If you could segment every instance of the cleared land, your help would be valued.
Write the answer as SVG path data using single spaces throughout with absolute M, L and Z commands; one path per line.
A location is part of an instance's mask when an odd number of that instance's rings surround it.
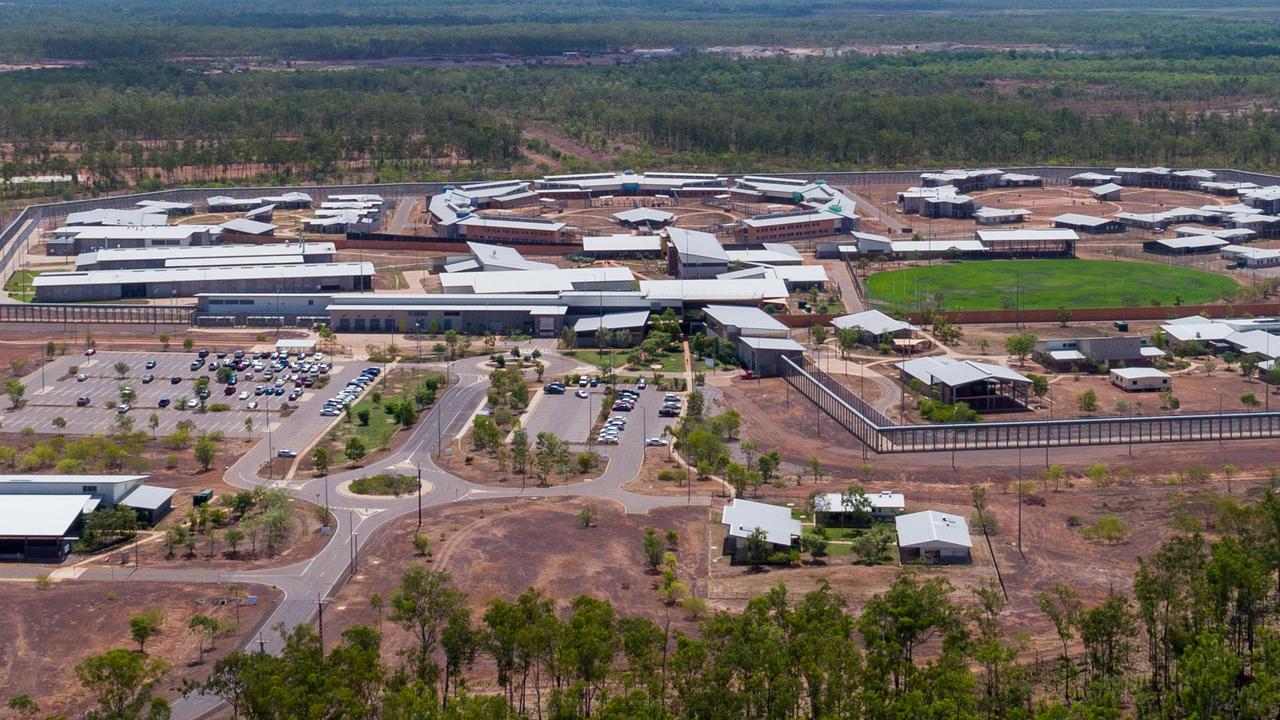
M 0 601 L 7 610 L 5 620 L 0 622 L 0 695 L 6 700 L 14 695 L 29 694 L 39 702 L 43 714 L 65 714 L 77 718 L 91 703 L 91 693 L 80 686 L 71 668 L 89 656 L 115 648 L 138 648 L 130 638 L 129 617 L 155 609 L 163 615 L 163 627 L 146 645 L 147 654 L 170 663 L 171 671 L 156 687 L 157 692 L 171 699 L 177 694 L 170 689 L 184 681 L 205 677 L 213 662 L 240 646 L 278 599 L 280 593 L 261 586 L 246 586 L 244 591 L 258 596 L 257 604 L 236 609 L 228 586 L 208 584 L 120 582 L 60 582 L 45 590 L 26 583 L 7 583 L 0 587 Z M 205 650 L 204 663 L 196 666 L 198 638 L 187 627 L 190 617 L 198 613 L 213 616 L 228 627 L 216 635 L 212 651 Z
M 870 305 L 900 311 L 916 311 L 927 308 L 953 310 L 1041 309 L 1091 307 L 1130 307 L 1151 304 L 1167 305 L 1210 303 L 1229 295 L 1238 285 L 1232 279 L 1176 266 L 1115 261 L 1078 260 L 1027 260 L 959 262 L 907 268 L 872 274 L 865 282 Z

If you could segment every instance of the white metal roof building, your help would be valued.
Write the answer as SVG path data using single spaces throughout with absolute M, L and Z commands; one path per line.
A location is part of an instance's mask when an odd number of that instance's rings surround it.
M 515 248 L 470 241 L 467 243 L 471 259 L 475 261 L 475 266 L 469 269 L 478 269 L 488 272 L 542 270 L 550 270 L 559 269 L 554 264 L 528 260 Z
M 239 264 L 257 258 L 277 259 L 293 256 L 304 262 L 331 262 L 336 250 L 334 243 L 322 242 L 312 242 L 305 245 L 297 243 L 277 243 L 257 245 L 227 245 L 106 249 L 81 254 L 76 257 L 77 270 L 95 270 L 153 268 L 165 267 L 174 261 L 203 260 L 225 265 Z
M 52 236 L 46 242 L 47 250 L 50 255 L 64 256 L 108 248 L 132 248 L 157 246 L 172 247 L 213 244 L 222 232 L 222 228 L 214 225 L 93 226 L 69 225 L 55 229 Z
M 1044 241 L 1078 241 L 1079 237 L 1074 230 L 1066 229 L 1024 229 L 1022 230 L 981 230 L 976 233 L 978 240 L 983 243 L 998 242 Z
M 756 376 L 767 377 L 779 375 L 782 370 L 782 358 L 797 357 L 803 355 L 804 347 L 791 338 L 747 336 L 740 336 L 737 342 L 737 353 L 744 367 L 752 371 Z
M 972 542 L 966 520 L 961 516 L 927 510 L 921 512 L 899 515 L 895 519 L 901 562 L 920 561 L 946 563 L 967 562 L 971 560 Z
M 640 292 L 651 301 L 656 311 L 666 307 L 676 307 L 682 304 L 698 305 L 710 303 L 755 304 L 768 301 L 786 302 L 788 291 L 783 280 L 772 278 L 742 280 L 738 279 L 661 280 L 639 281 Z
M 650 314 L 648 310 L 614 313 L 606 313 L 602 315 L 581 317 L 574 322 L 574 331 L 578 334 L 591 334 L 603 329 L 613 331 L 643 329 L 647 324 Z
M 662 237 L 655 235 L 622 235 L 617 234 L 602 236 L 585 236 L 582 241 L 584 253 L 596 257 L 613 257 L 643 255 L 656 255 L 660 253 L 662 248 Z
M 161 212 L 172 215 L 177 214 L 190 214 L 194 212 L 194 205 L 190 203 L 152 200 L 143 200 L 136 203 L 136 206 L 146 211 L 157 212 Z
M 784 243 L 763 243 L 759 248 L 742 250 L 725 250 L 727 255 L 731 262 L 776 266 L 781 265 L 800 265 L 804 259 L 794 246 Z
M 704 307 L 708 329 L 726 340 L 735 341 L 741 336 L 768 337 L 786 338 L 789 334 L 788 328 L 768 314 L 756 307 L 732 305 L 713 305 Z
M 268 236 L 273 235 L 278 226 L 270 223 L 262 222 L 246 218 L 238 218 L 222 223 L 220 226 L 224 231 L 237 234 L 260 236 Z
M 1025 405 L 1032 380 L 1017 372 L 999 365 L 971 360 L 958 360 L 942 356 L 917 358 L 896 363 L 904 378 L 917 382 L 932 395 L 946 403 L 964 402 L 976 409 L 1007 407 L 1009 402 Z
M 838 329 L 859 328 L 866 334 L 877 337 L 887 333 L 893 336 L 907 336 L 920 329 L 916 326 L 893 318 L 878 310 L 869 310 L 835 318 L 830 323 Z
M 839 520 L 839 516 L 856 510 L 853 506 L 845 503 L 846 498 L 851 498 L 845 492 L 818 493 L 814 498 L 814 508 L 819 524 Z M 868 504 L 865 509 L 872 517 L 878 519 L 891 517 L 904 511 L 906 507 L 905 495 L 890 491 L 864 493 Z
M 189 268 L 102 270 L 44 273 L 34 278 L 32 283 L 38 302 L 73 302 L 147 297 L 154 298 L 184 297 L 205 292 L 351 292 L 371 289 L 375 270 L 373 263 L 320 263 L 255 266 L 224 266 Z
M 1247 267 L 1272 267 L 1280 264 L 1280 249 L 1260 248 L 1233 244 L 1222 248 L 1220 256 L 1224 259 L 1241 261 Z
M 671 212 L 645 207 L 638 207 L 614 213 L 612 217 L 620 223 L 627 226 L 634 227 L 642 226 L 659 227 L 669 224 L 674 221 L 676 216 Z
M 147 475 L 33 475 L 16 474 L 12 475 L 0 475 L 0 497 L 7 497 L 11 495 L 62 495 L 73 494 L 90 496 L 101 501 L 105 507 L 112 507 L 147 479 Z
M 783 265 L 779 266 L 759 265 L 717 275 L 717 279 L 733 280 L 738 279 L 778 279 L 784 282 L 789 291 L 827 284 L 830 279 L 824 267 L 819 265 Z
M 1088 192 L 1097 199 L 1113 200 L 1119 198 L 1123 187 L 1114 183 L 1107 183 L 1105 184 L 1096 186 L 1089 188 Z
M 722 509 L 722 524 L 728 525 L 728 537 L 743 539 L 748 537 L 757 529 L 763 530 L 768 543 L 777 547 L 790 547 L 794 538 L 798 538 L 802 534 L 801 521 L 793 519 L 789 508 L 736 498 Z
M 6 495 L 0 503 L 0 559 L 62 561 L 70 551 L 81 526 L 83 515 L 96 507 L 97 501 L 89 496 L 81 494 L 61 495 Z
M 1066 213 L 1052 218 L 1055 227 L 1069 229 L 1081 232 L 1093 233 L 1122 232 L 1126 227 L 1117 220 L 1075 213 Z
M 1029 218 L 1032 214 L 1030 210 L 1022 208 L 1006 209 L 991 207 L 983 207 L 973 211 L 973 217 L 978 224 L 1004 224 L 1022 222 Z
M 669 251 L 675 258 L 669 262 L 669 271 L 680 278 L 703 279 L 716 276 L 720 273 L 727 272 L 730 258 L 717 238 L 711 233 L 675 227 L 670 227 L 665 231 L 669 240 Z
M 1116 182 L 1122 179 L 1118 175 L 1098 173 L 1089 171 L 1080 173 L 1070 176 L 1069 181 L 1073 186 L 1088 186 Z
M 1111 368 L 1109 379 L 1111 384 L 1127 392 L 1167 390 L 1171 387 L 1172 377 L 1168 374 L 1155 368 L 1137 367 Z
M 100 225 L 113 226 L 162 226 L 167 224 L 168 218 L 166 213 L 148 209 L 131 210 L 99 208 L 92 210 L 68 213 L 64 221 L 67 225 L 76 226 Z
M 635 289 L 635 278 L 631 270 L 625 267 L 589 267 L 564 269 L 552 267 L 548 269 L 474 273 L 447 273 L 440 276 L 442 288 L 447 293 L 471 293 L 479 295 L 497 294 L 556 293 L 573 290 L 586 291 L 623 291 Z
M 1180 237 L 1161 239 L 1143 242 L 1143 251 L 1161 254 L 1171 254 L 1176 255 L 1213 252 L 1230 244 L 1226 241 L 1210 235 L 1193 235 Z

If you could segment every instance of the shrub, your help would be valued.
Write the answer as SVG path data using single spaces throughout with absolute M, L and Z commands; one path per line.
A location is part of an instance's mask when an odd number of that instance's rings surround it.
M 230 404 L 224 403 L 213 403 L 208 406 L 207 410 L 211 412 L 226 412 L 231 410 Z

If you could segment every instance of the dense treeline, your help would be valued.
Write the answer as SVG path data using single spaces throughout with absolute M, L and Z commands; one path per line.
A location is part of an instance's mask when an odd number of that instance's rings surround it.
M 1224 498 L 1210 539 L 1191 526 L 1140 563 L 1131 595 L 1119 592 L 1089 603 L 1061 585 L 1039 593 L 1040 619 L 1053 628 L 1059 650 L 1033 652 L 1025 635 L 1006 631 L 1006 599 L 994 581 L 961 596 L 940 576 L 906 570 L 855 614 L 848 611 L 844 599 L 825 584 L 797 598 L 780 585 L 749 602 L 742 613 L 719 612 L 702 620 L 696 633 L 671 632 L 668 620 L 621 616 L 609 602 L 582 595 L 562 605 L 534 589 L 510 601 L 495 598 L 476 616 L 447 573 L 413 568 L 379 607 L 378 625 L 350 627 L 326 650 L 310 627 L 287 632 L 280 655 L 235 652 L 216 663 L 208 680 L 190 688 L 217 694 L 246 720 L 309 718 L 568 718 L 736 720 L 742 718 L 902 718 L 1079 720 L 1123 718 L 1263 720 L 1280 713 L 1280 499 L 1269 491 L 1255 506 Z M 140 715 L 157 675 L 141 673 L 142 659 L 117 656 L 137 671 L 115 674 L 127 687 L 114 694 L 95 686 L 102 698 L 129 697 L 135 712 L 109 716 L 122 720 Z M 396 627 L 404 649 L 392 664 L 382 659 L 383 625 Z M 500 692 L 478 696 L 469 685 L 479 665 Z
M 93 68 L 0 75 L 7 111 L 0 115 L 0 137 L 15 144 L 0 160 L 0 176 L 61 173 L 84 167 L 99 187 L 114 187 L 148 167 L 161 183 L 182 181 L 175 168 L 200 167 L 205 181 L 228 180 L 234 166 L 253 164 L 264 182 L 335 179 L 357 173 L 384 180 L 472 177 L 501 172 L 524 162 L 523 126 L 548 123 L 576 142 L 614 157 L 615 167 L 679 166 L 735 170 L 768 166 L 806 170 L 1026 163 L 1147 163 L 1271 168 L 1280 163 L 1280 116 L 1262 110 L 1240 113 L 1172 113 L 1162 103 L 1208 106 L 1274 103 L 1280 57 L 1168 61 L 1134 57 L 1046 56 L 972 52 L 830 59 L 737 61 L 711 56 L 621 66 L 488 69 L 203 74 L 164 64 L 119 62 Z M 1089 114 L 1090 102 L 1109 101 L 1126 111 Z M 590 161 L 564 157 L 564 170 L 591 169 Z M 1003 80 L 1017 86 L 1011 93 L 992 82 Z
M 441 53 L 555 54 L 564 51 L 600 51 L 652 47 L 704 47 L 739 44 L 831 46 L 853 43 L 1027 43 L 1144 50 L 1172 57 L 1276 54 L 1276 21 L 1266 0 L 1239 0 L 1222 9 L 1188 0 L 1153 4 L 1139 0 L 1076 2 L 1067 7 L 1051 0 L 931 0 L 911 3 L 909 10 L 890 0 L 798 0 L 665 3 L 656 0 L 529 3 L 518 0 L 483 0 L 474 3 L 385 1 L 354 4 L 331 0 L 277 4 L 253 0 L 169 3 L 156 0 L 83 0 L 67 3 L 44 0 L 22 0 L 0 6 L 0 57 L 105 59 L 200 55 L 327 59 L 387 57 Z

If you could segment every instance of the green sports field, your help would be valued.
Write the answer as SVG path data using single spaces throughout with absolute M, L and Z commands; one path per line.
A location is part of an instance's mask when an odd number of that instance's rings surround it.
M 967 310 L 1036 309 L 1192 304 L 1213 302 L 1232 295 L 1238 285 L 1230 278 L 1177 266 L 1106 260 L 1033 260 L 946 262 L 872 274 L 864 283 L 871 306 L 891 310 L 917 313 L 920 309 Z

